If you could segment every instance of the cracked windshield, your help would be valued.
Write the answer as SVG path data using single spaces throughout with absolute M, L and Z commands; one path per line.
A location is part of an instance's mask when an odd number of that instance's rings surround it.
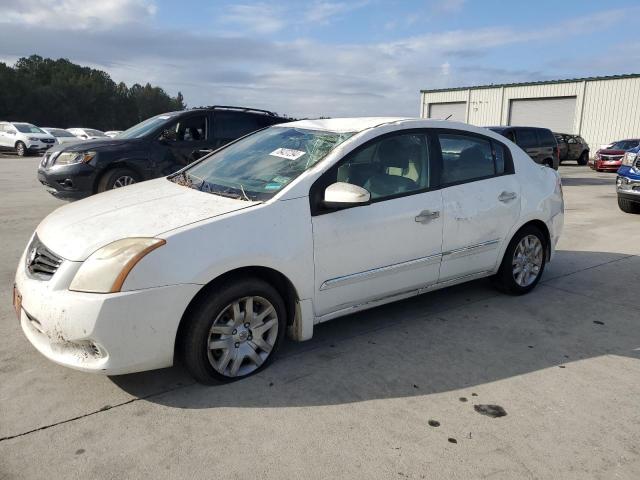
M 330 151 L 355 134 L 282 127 L 273 127 L 254 134 L 226 148 L 188 169 L 172 179 L 176 183 L 211 193 L 252 201 L 269 199 L 302 173 L 323 159 Z

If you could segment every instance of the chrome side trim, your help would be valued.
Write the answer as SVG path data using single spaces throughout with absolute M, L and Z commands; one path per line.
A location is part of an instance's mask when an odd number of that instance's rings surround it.
M 372 269 L 365 271 L 347 275 L 324 281 L 320 287 L 320 291 L 322 291 L 337 287 L 356 283 L 389 274 L 409 270 L 420 267 L 440 263 L 442 256 L 441 254 L 433 254 L 433 255 L 386 266 Z
M 493 239 L 495 240 L 488 241 L 478 244 L 464 247 L 444 252 L 442 255 L 444 260 L 450 260 L 460 258 L 478 253 L 495 249 L 499 244 L 501 240 L 499 239 Z

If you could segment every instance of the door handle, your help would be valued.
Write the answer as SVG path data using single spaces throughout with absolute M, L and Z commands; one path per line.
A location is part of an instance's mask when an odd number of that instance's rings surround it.
M 498 196 L 498 200 L 504 203 L 506 203 L 516 199 L 518 195 L 514 192 L 510 192 L 504 191 Z
M 425 224 L 432 220 L 439 218 L 441 212 L 437 211 L 423 210 L 425 211 L 420 212 L 415 218 L 416 222 Z

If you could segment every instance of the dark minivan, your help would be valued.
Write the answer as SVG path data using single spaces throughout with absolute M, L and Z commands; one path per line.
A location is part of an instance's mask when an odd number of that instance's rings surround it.
M 551 130 L 545 128 L 533 127 L 499 126 L 487 127 L 491 130 L 502 135 L 515 143 L 527 153 L 535 162 L 552 168 L 557 170 L 559 165 L 559 152 L 557 142 L 555 137 Z
M 171 174 L 210 152 L 253 131 L 290 120 L 268 111 L 238 107 L 214 106 L 167 113 L 152 117 L 132 127 L 113 138 L 83 141 L 70 144 L 56 145 L 45 154 L 38 168 L 38 179 L 53 196 L 64 199 L 80 199 L 96 193 Z

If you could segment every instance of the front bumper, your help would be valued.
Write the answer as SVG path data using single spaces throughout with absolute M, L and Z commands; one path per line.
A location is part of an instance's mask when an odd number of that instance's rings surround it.
M 49 149 L 55 145 L 55 141 L 54 143 L 45 143 L 38 141 L 29 141 L 26 143 L 26 147 L 29 152 L 41 152 L 45 151 Z
M 39 166 L 37 175 L 40 182 L 48 192 L 57 198 L 63 199 L 74 200 L 88 197 L 94 193 L 94 189 L 97 173 L 96 169 L 92 165 L 80 163 L 80 164 L 65 165 L 48 167 Z
M 590 164 L 591 168 L 597 170 L 616 171 L 619 169 L 622 163 L 622 160 L 618 160 L 610 161 L 606 160 L 594 159 Z
M 619 197 L 631 201 L 640 203 L 640 172 L 637 173 L 629 167 L 625 166 L 620 168 L 616 180 L 616 190 Z
M 26 273 L 24 253 L 16 272 L 15 285 L 22 297 L 19 313 L 21 327 L 25 335 L 38 351 L 55 363 L 82 371 L 113 375 L 130 373 L 171 366 L 173 362 L 175 339 L 179 323 L 186 308 L 201 286 L 197 285 L 176 285 L 110 294 L 95 294 L 69 291 L 68 286 L 81 263 L 64 261 L 50 280 L 42 281 L 31 277 Z

